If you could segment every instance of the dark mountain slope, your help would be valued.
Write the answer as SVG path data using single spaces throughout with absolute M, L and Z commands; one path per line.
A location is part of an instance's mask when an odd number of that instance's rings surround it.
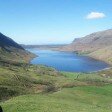
M 28 52 L 22 47 L 10 38 L 6 36 L 1 33 L 0 34 L 0 59 L 3 60 L 19 62 L 28 62 L 31 58 L 31 57 L 34 55 Z
M 20 49 L 22 49 L 23 51 L 23 49 L 20 45 L 15 42 L 10 38 L 6 36 L 1 33 L 0 34 L 0 47 L 6 48 L 9 47 L 14 47 Z

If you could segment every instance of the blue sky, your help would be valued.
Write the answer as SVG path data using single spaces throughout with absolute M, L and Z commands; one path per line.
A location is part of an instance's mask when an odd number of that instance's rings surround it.
M 10 37 L 19 43 L 24 44 L 56 44 L 69 43 L 75 38 L 84 36 L 90 33 L 103 30 L 112 28 L 112 0 L 0 0 L 0 32 Z

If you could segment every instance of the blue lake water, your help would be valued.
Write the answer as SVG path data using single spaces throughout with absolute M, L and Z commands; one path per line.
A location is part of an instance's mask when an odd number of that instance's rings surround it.
M 74 53 L 70 52 L 62 52 L 58 51 L 44 50 L 33 49 L 29 49 L 29 51 L 39 56 L 37 57 L 32 60 L 31 59 L 31 64 L 41 64 L 56 68 L 57 70 L 62 71 L 77 72 L 91 72 L 101 70 L 106 68 L 110 66 L 109 65 L 101 61 L 97 60 L 94 59 L 86 56 L 80 56 Z

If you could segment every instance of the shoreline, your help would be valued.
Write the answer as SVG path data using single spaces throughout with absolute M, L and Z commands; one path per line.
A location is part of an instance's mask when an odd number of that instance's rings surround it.
M 90 73 L 97 73 L 98 72 L 107 70 L 112 69 L 112 67 L 108 67 L 97 71 L 89 72 Z
M 91 56 L 81 54 L 79 55 L 81 56 L 85 56 L 96 60 L 101 61 L 109 65 L 110 66 L 103 69 L 95 71 L 89 72 L 84 72 L 87 73 L 92 73 L 101 71 L 111 69 L 112 67 L 112 65 L 111 64 L 106 62 L 106 61 L 95 58 Z M 63 52 L 67 52 L 71 53 L 69 52 L 74 53 L 77 55 L 78 55 L 80 54 L 75 53 L 77 52 L 71 51 L 66 51 L 58 50 L 54 49 L 56 50 L 52 49 L 36 49 L 39 50 L 47 50 L 56 51 Z M 40 57 L 38 55 L 34 54 L 36 56 L 33 57 L 29 60 L 29 64 L 32 64 L 30 62 L 32 62 L 30 61 L 37 57 Z M 76 73 L 84 73 L 82 72 L 77 72 L 73 71 Z M 58 71 L 61 72 L 65 72 L 67 71 Z M 27 50 L 29 51 L 28 48 Z M 31 50 L 30 52 L 32 53 Z M 68 72 L 72 72 L 70 71 L 69 71 Z M 32 49 L 34 49 L 33 47 Z M 33 65 L 34 65 L 34 64 L 33 63 Z M 38 65 L 38 64 L 37 63 L 37 65 Z
M 101 59 L 98 58 L 90 55 L 89 54 L 85 54 L 75 51 L 62 50 L 57 50 L 55 51 L 65 52 L 69 52 L 74 53 L 81 56 L 86 56 L 94 59 L 97 60 L 104 62 L 112 67 L 112 62 L 111 62 Z

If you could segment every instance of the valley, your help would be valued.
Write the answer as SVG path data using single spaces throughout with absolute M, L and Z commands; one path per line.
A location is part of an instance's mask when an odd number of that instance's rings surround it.
M 45 0 L 0 0 L 0 112 L 112 112 L 112 0 Z
M 111 112 L 112 110 L 112 69 L 103 70 L 98 72 L 87 73 L 75 72 L 65 72 L 60 71 L 60 72 L 55 69 L 54 68 L 42 65 L 33 65 L 28 63 L 32 57 L 30 56 L 35 56 L 35 55 L 25 50 L 24 48 L 19 48 L 13 44 L 5 48 L 1 45 L 2 52 L 0 55 L 0 104 L 5 112 L 13 112 L 11 111 L 20 112 L 45 112 L 43 111 L 50 112 L 68 112 L 66 111 L 75 112 L 107 112 Z M 23 52 L 21 55 L 21 52 L 16 52 L 16 50 L 19 51 L 19 49 Z M 16 53 L 17 57 L 16 56 L 13 60 L 14 53 Z M 23 58 L 22 58 L 24 53 L 26 54 L 26 51 L 28 54 L 23 56 L 25 57 Z M 9 47 L 11 52 L 6 51 Z M 23 59 L 29 57 L 27 61 Z M 6 37 L 3 38 L 7 41 Z M 12 48 L 13 45 L 14 51 Z

